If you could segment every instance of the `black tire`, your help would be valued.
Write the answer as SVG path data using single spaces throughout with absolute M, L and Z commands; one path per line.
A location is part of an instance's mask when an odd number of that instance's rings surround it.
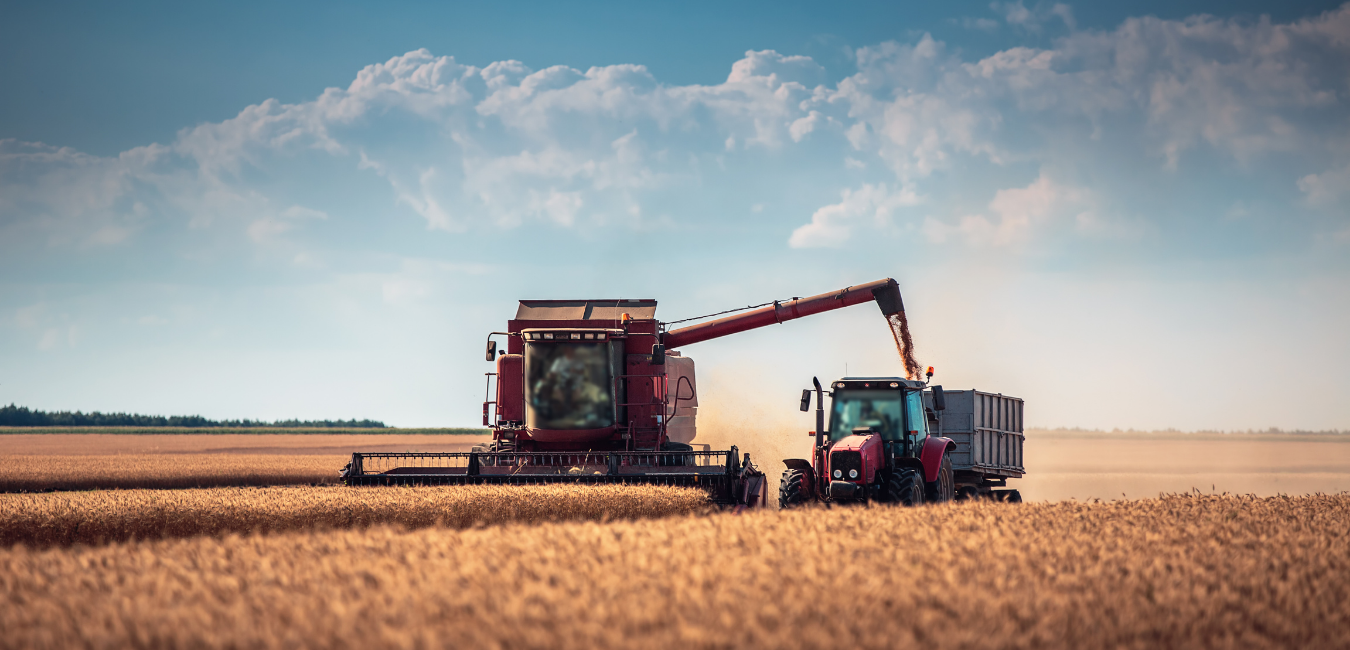
M 937 479 L 925 485 L 925 496 L 928 502 L 935 503 L 943 503 L 953 501 L 955 496 L 954 474 L 949 454 L 944 451 Z
M 798 506 L 804 503 L 806 499 L 804 492 L 805 475 L 801 470 L 789 469 L 782 474 L 779 493 L 779 508 L 784 509 Z
M 911 468 L 901 468 L 891 473 L 887 478 L 884 489 L 887 501 L 909 507 L 922 505 L 925 497 L 923 483 L 918 472 Z

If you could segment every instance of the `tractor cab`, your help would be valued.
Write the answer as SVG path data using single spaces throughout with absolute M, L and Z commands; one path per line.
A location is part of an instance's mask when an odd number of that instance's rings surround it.
M 912 457 L 916 456 L 928 434 L 927 418 L 925 414 L 922 395 L 925 385 L 921 382 L 893 377 L 871 378 L 845 378 L 832 383 L 829 431 L 830 442 L 836 443 L 848 437 L 860 434 L 877 435 L 882 439 L 886 453 Z

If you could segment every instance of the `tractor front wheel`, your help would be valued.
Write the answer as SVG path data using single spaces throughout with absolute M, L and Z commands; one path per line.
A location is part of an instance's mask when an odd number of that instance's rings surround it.
M 795 469 L 789 469 L 783 472 L 780 483 L 779 498 L 780 508 L 785 509 L 797 506 L 805 502 L 804 488 L 805 476 L 802 471 Z
M 900 468 L 889 475 L 886 480 L 885 489 L 887 500 L 904 506 L 917 506 L 923 504 L 925 499 L 924 486 L 921 475 L 914 469 L 910 468 Z
M 925 487 L 926 497 L 929 502 L 940 503 L 951 501 L 955 499 L 955 492 L 954 475 L 949 454 L 944 451 L 937 479 L 933 482 L 927 483 Z

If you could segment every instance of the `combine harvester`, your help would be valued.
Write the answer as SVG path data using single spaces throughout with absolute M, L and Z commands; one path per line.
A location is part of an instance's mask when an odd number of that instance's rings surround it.
M 656 300 L 524 300 L 504 331 L 488 335 L 486 358 L 496 363 L 496 373 L 488 373 L 487 401 L 483 403 L 483 424 L 492 428 L 493 442 L 462 453 L 355 453 L 341 475 L 346 485 L 608 483 L 689 486 L 705 489 L 716 504 L 764 506 L 766 489 L 765 475 L 734 446 L 722 451 L 693 449 L 697 400 L 693 360 L 676 351 L 684 346 L 874 300 L 888 320 L 903 319 L 903 305 L 896 280 L 887 279 L 828 293 L 769 304 L 743 313 L 672 330 L 655 318 Z M 506 350 L 499 352 L 495 336 L 505 337 Z

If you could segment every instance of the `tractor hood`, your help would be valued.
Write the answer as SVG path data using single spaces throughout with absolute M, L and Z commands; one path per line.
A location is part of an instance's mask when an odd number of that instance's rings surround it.
M 882 465 L 882 437 L 876 434 L 854 434 L 846 437 L 835 443 L 829 450 L 827 464 L 827 475 L 832 482 L 846 482 L 862 486 L 869 485 L 875 482 L 877 471 Z
M 838 451 L 862 451 L 864 447 L 870 444 L 878 444 L 882 441 L 878 434 L 854 434 L 846 437 L 836 442 L 831 448 L 831 453 Z

